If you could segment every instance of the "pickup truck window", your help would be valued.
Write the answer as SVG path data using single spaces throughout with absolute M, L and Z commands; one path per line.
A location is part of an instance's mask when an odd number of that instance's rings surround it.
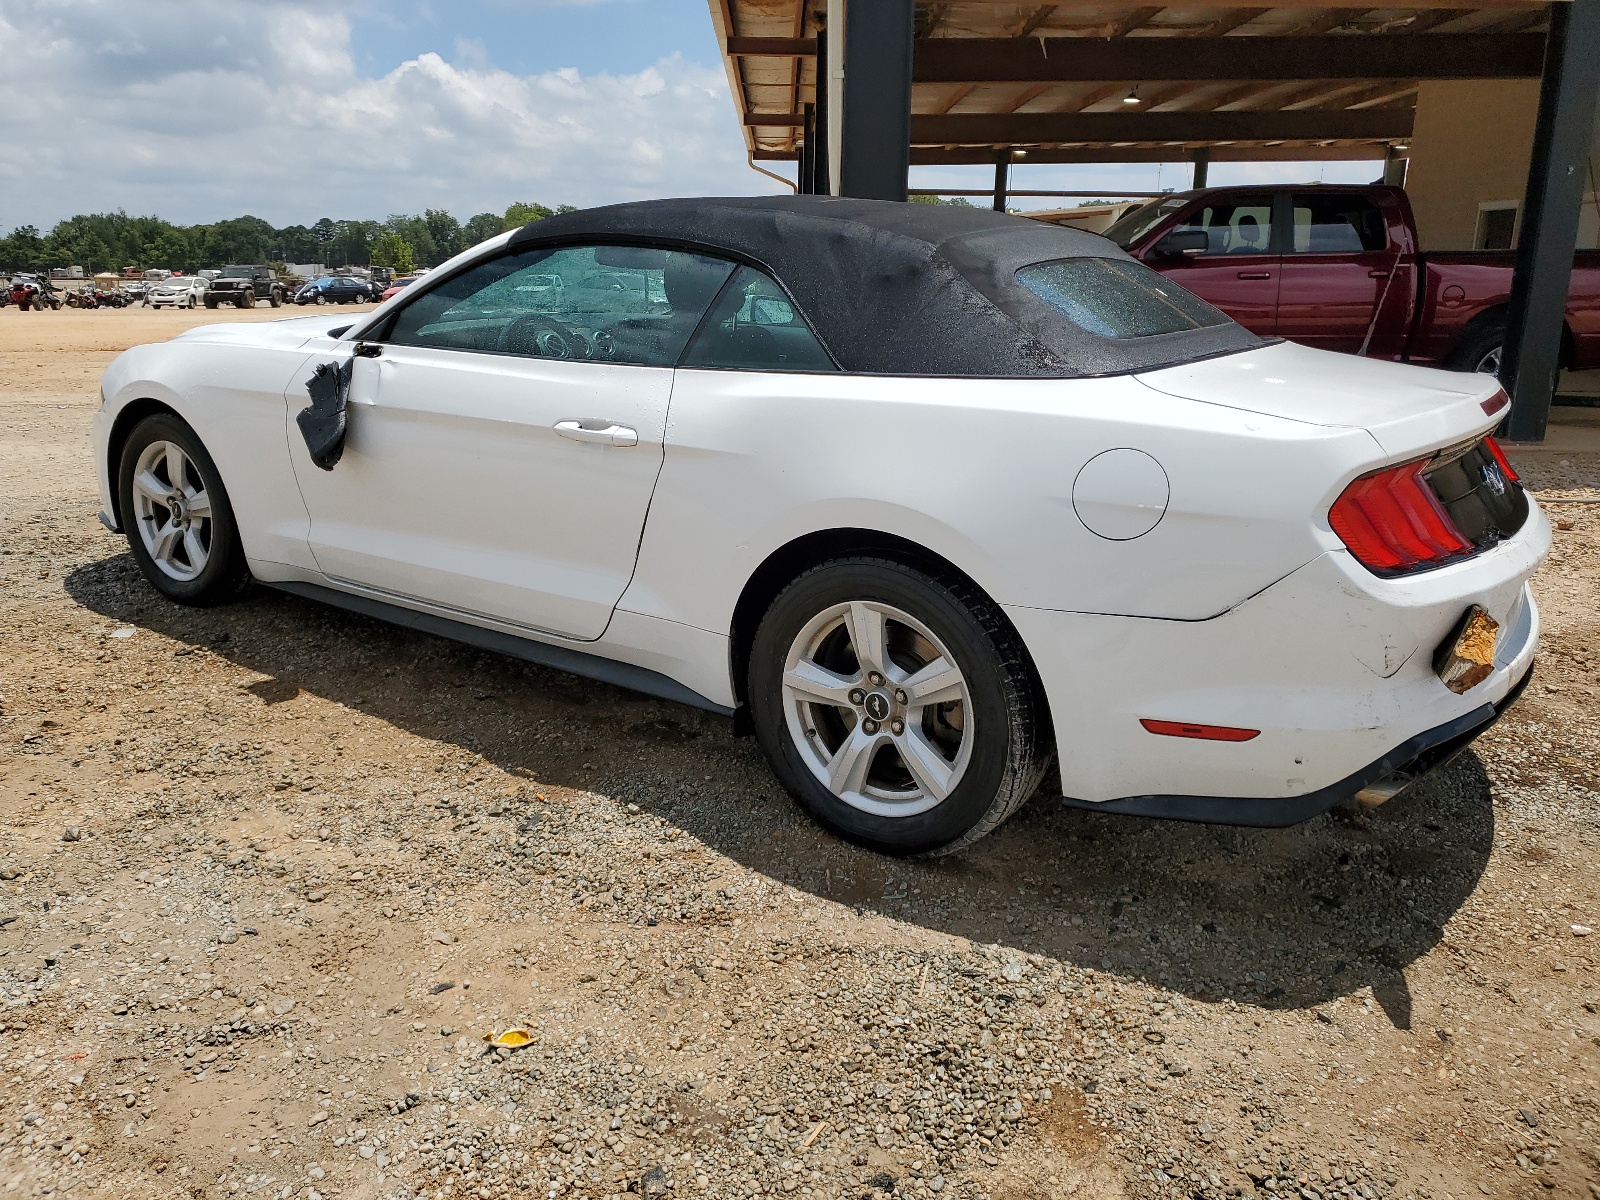
M 1090 258 L 1081 258 L 1034 264 L 1016 271 L 1018 281 L 1081 329 L 1106 338 L 1123 339 L 1172 333 L 1226 324 L 1229 319 L 1218 309 L 1143 265 L 1133 261 Z
M 1151 201 L 1129 211 L 1105 230 L 1103 235 L 1124 249 L 1134 244 L 1159 223 L 1184 206 L 1188 202 L 1182 196 Z
M 1355 253 L 1382 250 L 1387 246 L 1387 235 L 1382 215 L 1377 205 L 1369 198 L 1345 193 L 1320 194 L 1296 193 L 1292 201 L 1293 223 L 1292 253 Z
M 1202 230 L 1208 237 L 1207 255 L 1265 255 L 1271 252 L 1272 197 L 1268 194 L 1231 197 L 1204 206 L 1185 217 L 1176 228 Z

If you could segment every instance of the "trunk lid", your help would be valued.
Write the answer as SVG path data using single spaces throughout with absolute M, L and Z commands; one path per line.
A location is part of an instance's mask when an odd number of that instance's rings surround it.
M 1501 390 L 1493 376 L 1428 369 L 1318 350 L 1287 342 L 1136 375 L 1137 380 L 1155 390 L 1186 399 L 1318 425 L 1366 429 L 1392 460 L 1423 453 L 1489 432 L 1504 414 L 1504 406 L 1485 405 Z

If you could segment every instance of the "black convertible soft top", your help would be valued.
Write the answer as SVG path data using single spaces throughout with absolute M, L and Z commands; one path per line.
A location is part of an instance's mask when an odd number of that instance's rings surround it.
M 1114 244 L 1096 235 L 983 209 L 810 196 L 675 199 L 628 203 L 570 212 L 530 224 L 512 235 L 511 250 L 591 240 L 672 246 L 731 257 L 764 269 L 781 283 L 842 370 L 854 373 L 954 376 L 1071 377 L 1131 373 L 1266 344 L 1234 322 L 1150 336 L 1115 338 L 1097 335 L 1075 324 L 1017 280 L 1018 269 L 1040 262 L 1087 258 L 1132 260 Z

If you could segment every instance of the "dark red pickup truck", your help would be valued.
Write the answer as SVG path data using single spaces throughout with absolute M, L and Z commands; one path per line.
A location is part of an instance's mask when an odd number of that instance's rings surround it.
M 1198 190 L 1160 198 L 1127 213 L 1104 233 L 1137 258 L 1218 306 L 1252 331 L 1326 349 L 1461 370 L 1498 371 L 1513 264 L 1512 251 L 1419 252 L 1412 210 L 1402 188 L 1382 186 L 1306 185 L 1297 187 L 1238 187 Z M 1600 368 L 1600 251 L 1577 252 L 1567 306 L 1561 365 L 1569 369 Z

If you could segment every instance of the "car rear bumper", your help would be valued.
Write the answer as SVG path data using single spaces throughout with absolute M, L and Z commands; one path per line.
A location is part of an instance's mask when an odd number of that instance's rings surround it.
M 1038 668 L 1051 708 L 1065 796 L 1113 810 L 1267 825 L 1294 823 L 1383 778 L 1415 757 L 1491 720 L 1532 667 L 1540 622 L 1527 581 L 1549 548 L 1549 523 L 1536 507 L 1518 536 L 1470 561 L 1403 579 L 1379 580 L 1342 552 L 1326 553 L 1223 615 L 1205 621 L 1173 621 L 1006 607 Z M 1461 696 L 1447 689 L 1433 669 L 1434 652 L 1473 603 L 1500 623 L 1492 673 Z M 1141 720 L 1259 730 L 1246 741 L 1221 741 L 1152 734 Z
M 1272 800 L 1250 797 L 1167 795 L 1136 796 L 1096 803 L 1063 795 L 1062 800 L 1069 807 L 1156 818 L 1255 827 L 1286 827 L 1318 816 L 1336 804 L 1357 797 L 1377 785 L 1387 785 L 1385 800 L 1447 763 L 1498 720 L 1514 704 L 1532 678 L 1532 663 L 1499 703 L 1487 703 L 1444 724 L 1410 738 L 1379 759 L 1335 784 L 1301 795 Z

